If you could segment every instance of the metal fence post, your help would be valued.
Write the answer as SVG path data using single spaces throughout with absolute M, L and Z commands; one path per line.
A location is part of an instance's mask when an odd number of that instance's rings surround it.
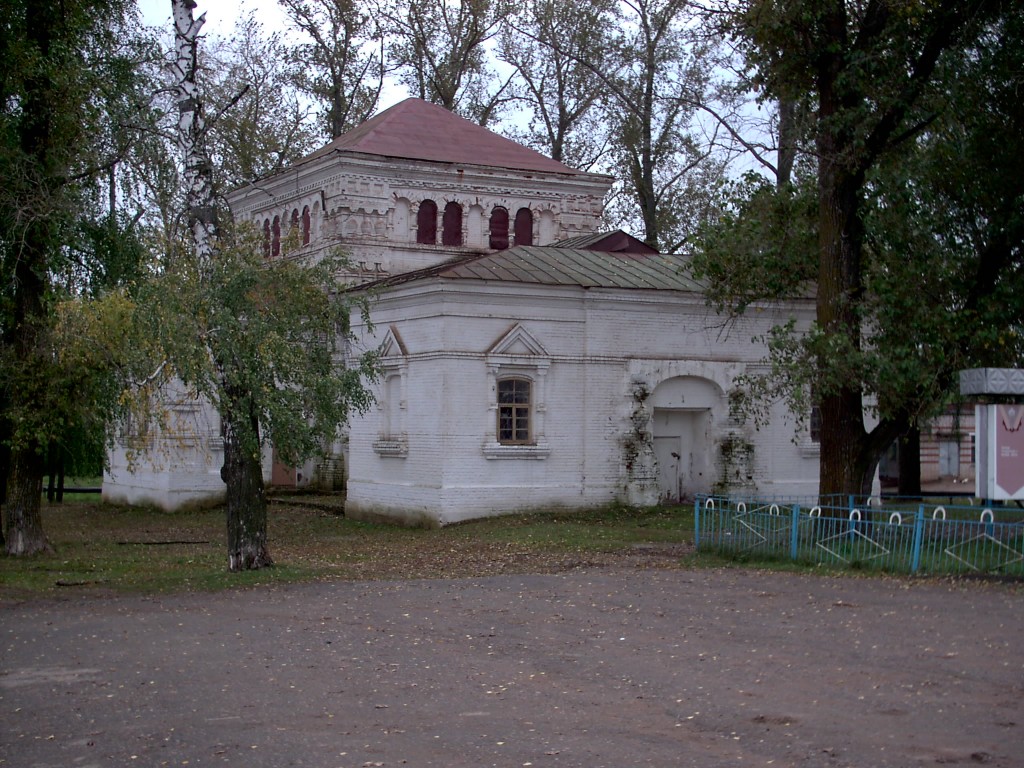
M 700 546 L 700 539 L 701 517 L 700 515 L 701 501 L 698 495 L 694 503 L 695 535 L 695 549 L 699 550 Z
M 800 504 L 794 504 L 792 509 L 791 526 L 790 555 L 792 560 L 796 561 L 798 557 L 799 533 Z
M 913 547 L 911 569 L 911 573 L 916 573 L 920 566 L 921 552 L 923 541 L 924 513 L 924 504 L 920 504 L 915 520 Z

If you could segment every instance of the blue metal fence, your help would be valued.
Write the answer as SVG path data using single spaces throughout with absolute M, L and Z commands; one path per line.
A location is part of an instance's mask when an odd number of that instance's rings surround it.
M 796 561 L 895 572 L 928 573 L 983 573 L 1024 577 L 1024 510 L 993 505 L 985 507 L 889 502 L 882 504 L 859 504 L 853 499 L 808 502 L 794 499 L 746 499 L 706 496 L 695 501 L 695 540 L 698 550 L 769 559 L 784 558 Z

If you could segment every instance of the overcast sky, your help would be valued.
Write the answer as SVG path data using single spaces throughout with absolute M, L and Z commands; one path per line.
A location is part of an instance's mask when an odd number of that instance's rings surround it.
M 204 32 L 214 34 L 227 34 L 233 28 L 235 20 L 245 11 L 250 9 L 258 11 L 258 18 L 269 28 L 276 22 L 284 25 L 284 15 L 275 0 L 199 0 L 198 6 L 193 12 L 195 18 L 206 12 L 206 21 Z M 142 14 L 143 23 L 152 26 L 165 26 L 170 29 L 171 0 L 139 0 L 138 4 Z
M 268 30 L 277 29 L 284 32 L 287 28 L 287 17 L 275 0 L 198 0 L 197 8 L 192 12 L 195 19 L 205 12 L 206 18 L 202 33 L 217 36 L 229 36 L 238 18 L 250 10 L 256 11 L 258 21 Z M 142 22 L 148 26 L 162 27 L 171 33 L 171 0 L 137 0 L 142 16 Z M 387 78 L 378 107 L 378 112 L 397 103 L 409 95 L 404 87 L 396 83 L 393 78 Z

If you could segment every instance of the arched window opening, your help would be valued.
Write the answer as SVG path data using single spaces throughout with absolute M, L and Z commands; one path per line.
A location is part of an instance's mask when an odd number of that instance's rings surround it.
M 269 219 L 265 219 L 263 223 L 263 253 L 264 259 L 268 259 L 271 254 L 271 225 Z
M 549 209 L 543 209 L 540 213 L 539 235 L 537 245 L 546 245 L 551 243 L 557 239 L 558 226 L 556 221 L 554 212 Z
M 518 210 L 515 219 L 514 228 L 515 246 L 528 246 L 533 245 L 533 217 L 532 212 L 529 208 L 523 207 Z
M 497 250 L 502 250 L 508 248 L 509 244 L 509 215 L 507 209 L 499 206 L 493 209 L 490 218 L 490 225 L 489 248 Z
M 293 209 L 290 217 L 289 228 L 287 235 L 288 239 L 287 247 L 294 248 L 298 241 L 299 216 L 299 212 L 297 209 Z
M 417 214 L 417 238 L 416 242 L 419 244 L 436 244 L 437 214 L 437 206 L 434 201 L 429 199 L 421 201 Z
M 302 245 L 308 245 L 310 241 L 311 233 L 310 234 L 311 222 L 310 210 L 308 206 L 305 206 L 302 211 L 301 224 L 301 241 Z
M 445 207 L 443 217 L 442 244 L 446 246 L 461 246 L 463 242 L 462 224 L 463 214 L 462 208 L 460 204 L 456 202 L 448 202 Z
M 497 429 L 497 438 L 499 443 L 508 444 L 529 444 L 531 440 L 531 399 L 532 381 L 524 378 L 507 378 L 497 381 L 498 398 Z
M 281 245 L 281 222 L 279 216 L 275 216 L 273 220 L 272 229 L 272 235 L 271 256 L 275 258 L 280 255 Z

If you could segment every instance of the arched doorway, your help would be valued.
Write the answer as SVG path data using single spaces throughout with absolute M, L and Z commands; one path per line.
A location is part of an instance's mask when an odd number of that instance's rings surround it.
M 652 425 L 653 446 L 658 468 L 659 498 L 664 501 L 676 501 L 711 491 L 714 482 L 711 431 L 715 411 L 724 403 L 724 394 L 719 386 L 710 380 L 697 377 L 682 376 L 669 379 L 656 386 L 651 399 L 653 408 Z

